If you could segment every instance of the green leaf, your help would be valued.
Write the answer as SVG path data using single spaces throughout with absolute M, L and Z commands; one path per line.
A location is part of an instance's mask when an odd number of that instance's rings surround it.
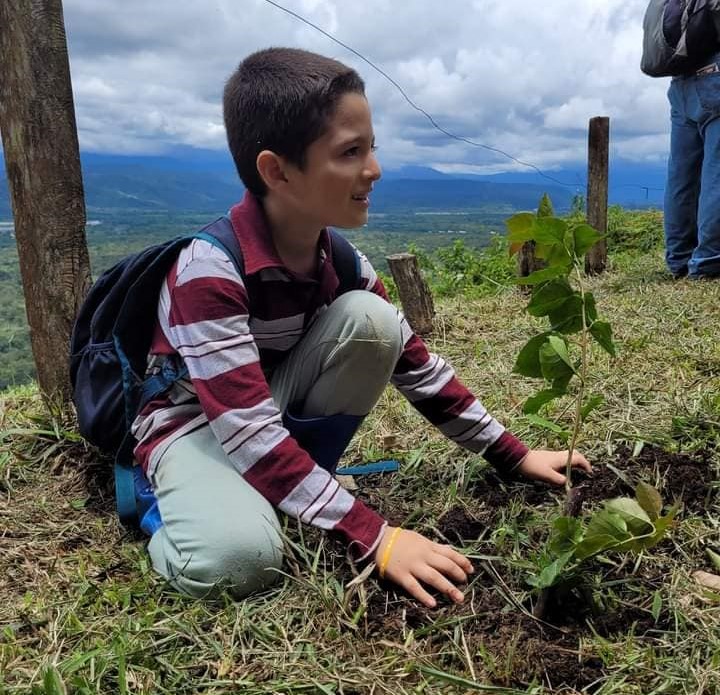
M 523 413 L 528 414 L 536 414 L 540 409 L 542 407 L 553 400 L 562 396 L 568 392 L 564 389 L 560 390 L 561 389 L 550 388 L 552 389 L 545 389 L 528 398 L 523 405 Z
M 557 341 L 561 339 L 556 336 L 549 336 L 548 340 L 540 347 L 539 356 L 542 375 L 546 380 L 551 382 L 557 379 L 562 379 L 575 373 L 568 356 L 564 341 L 562 343 L 563 349 L 557 345 Z
M 616 352 L 612 337 L 612 331 L 611 327 L 608 323 L 600 321 L 595 321 L 590 328 L 590 333 L 599 345 L 609 354 L 613 357 L 616 357 Z
M 516 359 L 513 372 L 527 377 L 540 378 L 543 376 L 540 362 L 539 352 L 542 345 L 547 341 L 548 333 L 543 333 L 530 339 L 520 351 Z
M 538 589 L 543 589 L 554 585 L 561 576 L 563 570 L 573 556 L 572 550 L 562 554 L 551 563 L 543 568 L 538 575 L 529 579 L 528 583 Z
M 600 240 L 605 236 L 592 227 L 586 224 L 581 224 L 572 229 L 573 234 L 574 248 L 576 256 L 581 257 Z
M 567 389 L 570 381 L 572 378 L 573 374 L 567 374 L 557 378 L 553 379 L 552 383 L 552 387 L 554 390 L 561 391 L 564 393 L 567 393 Z
M 571 361 L 568 353 L 566 341 L 560 337 L 551 335 L 547 338 L 549 343 L 553 348 L 557 354 L 566 364 L 570 369 L 574 371 L 574 367 Z
M 579 292 L 575 292 L 561 304 L 549 312 L 548 317 L 554 330 L 566 335 L 576 333 L 582 330 L 583 325 L 582 318 L 582 312 L 583 306 L 582 297 Z
M 560 435 L 567 436 L 569 433 L 564 429 L 562 427 L 551 421 L 534 414 L 528 414 L 526 417 L 528 421 L 537 426 L 548 430 Z
M 54 666 L 49 666 L 45 672 L 43 679 L 44 693 L 46 695 L 67 695 L 67 691 L 58 671 Z
M 707 547 L 706 552 L 711 562 L 716 570 L 720 570 L 720 555 Z
M 594 514 L 589 521 L 583 541 L 576 547 L 575 556 L 580 560 L 588 558 L 605 550 L 616 546 L 632 537 L 628 531 L 626 522 L 622 517 L 606 509 L 602 509 Z
M 563 389 L 549 388 L 551 389 L 544 389 L 532 396 L 527 398 L 522 409 L 524 414 L 537 414 L 542 407 L 553 400 L 566 395 L 567 391 Z
M 533 230 L 534 240 L 541 245 L 548 245 L 553 246 L 557 244 L 564 245 L 565 235 L 568 229 L 568 225 L 564 220 L 553 217 L 540 217 L 535 219 Z
M 658 491 L 652 486 L 642 481 L 637 484 L 635 491 L 636 498 L 639 504 L 649 517 L 653 521 L 659 518 L 663 506 L 662 499 Z
M 573 551 L 576 545 L 582 540 L 584 533 L 584 528 L 580 519 L 572 517 L 562 516 L 555 519 L 553 523 L 553 529 L 548 544 L 548 550 L 554 555 L 558 555 L 562 553 Z
M 594 394 L 589 397 L 582 406 L 580 411 L 581 421 L 584 421 L 592 411 L 596 409 L 600 406 L 605 402 L 605 397 L 599 394 Z
M 655 527 L 647 512 L 642 507 L 636 499 L 622 497 L 609 500 L 605 505 L 605 509 L 622 517 L 626 525 L 629 532 L 635 537 L 649 535 L 654 532 Z
M 565 267 L 556 266 L 552 266 L 534 272 L 527 276 L 515 278 L 515 284 L 526 285 L 535 285 L 567 274 Z
M 536 286 L 531 299 L 527 307 L 528 313 L 533 316 L 544 316 L 554 309 L 560 306 L 566 300 L 573 295 L 573 291 L 566 278 L 558 278 L 541 285 Z
M 533 232 L 533 228 L 536 218 L 532 213 L 519 213 L 506 220 L 506 225 L 508 229 L 508 238 L 510 242 L 522 242 L 529 241 L 534 239 Z
M 644 539 L 643 546 L 645 548 L 649 548 L 657 544 L 664 538 L 676 515 L 679 510 L 680 504 L 678 500 L 670 509 L 666 515 L 657 519 L 654 523 L 655 531 L 650 539 Z
M 657 622 L 659 618 L 662 608 L 663 601 L 662 600 L 662 593 L 658 590 L 654 592 L 652 605 L 651 609 L 651 613 L 655 621 Z
M 553 267 L 558 267 L 563 269 L 562 275 L 568 275 L 572 267 L 573 260 L 572 256 L 564 244 L 556 243 L 550 244 L 538 244 L 535 248 L 535 256 L 546 261 L 547 265 Z
M 585 309 L 586 321 L 587 325 L 590 325 L 596 321 L 598 317 L 596 303 L 594 296 L 591 292 L 585 292 L 584 296 L 585 304 Z

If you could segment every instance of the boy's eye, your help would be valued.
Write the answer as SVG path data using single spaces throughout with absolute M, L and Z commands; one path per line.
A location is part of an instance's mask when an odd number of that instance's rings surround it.
M 353 146 L 343 152 L 343 156 L 352 157 L 360 155 L 361 147 L 359 146 Z M 370 151 L 374 153 L 377 149 L 377 146 L 373 143 L 370 147 Z

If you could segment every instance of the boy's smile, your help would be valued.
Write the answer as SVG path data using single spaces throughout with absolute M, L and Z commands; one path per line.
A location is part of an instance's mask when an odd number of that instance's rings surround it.
M 351 92 L 344 95 L 339 99 L 335 112 L 330 118 L 325 133 L 307 148 L 304 168 L 300 169 L 290 164 L 286 169 L 288 184 L 285 194 L 291 203 L 298 223 L 306 223 L 315 231 L 328 226 L 351 228 L 364 225 L 368 220 L 369 196 L 374 182 L 380 178 L 381 170 L 374 153 L 374 138 L 370 109 L 366 99 L 362 94 Z

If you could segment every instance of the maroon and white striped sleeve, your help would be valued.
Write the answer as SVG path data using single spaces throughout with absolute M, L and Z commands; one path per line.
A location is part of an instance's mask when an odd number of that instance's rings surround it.
M 445 435 L 459 445 L 483 455 L 490 463 L 501 471 L 508 472 L 515 468 L 528 452 L 528 448 L 489 413 L 479 400 L 457 378 L 453 369 L 441 356 L 429 352 L 421 338 L 414 333 L 401 311 L 399 311 L 404 349 L 395 368 L 391 381 L 413 406 Z M 361 287 L 374 293 L 389 301 L 385 288 L 365 255 L 358 251 L 361 271 Z
M 195 240 L 181 253 L 175 272 L 170 275 L 161 296 L 161 327 L 171 345 L 183 358 L 202 408 L 215 435 L 238 472 L 273 505 L 285 513 L 317 527 L 338 532 L 344 539 L 357 559 L 363 559 L 372 553 L 379 542 L 385 523 L 382 517 L 351 495 L 325 470 L 318 466 L 283 427 L 281 414 L 273 400 L 259 361 L 259 352 L 249 328 L 248 299 L 243 281 L 226 255 L 205 241 Z

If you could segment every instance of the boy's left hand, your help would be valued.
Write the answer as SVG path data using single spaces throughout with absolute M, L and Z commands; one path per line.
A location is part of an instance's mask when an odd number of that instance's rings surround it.
M 559 486 L 565 484 L 566 478 L 565 472 L 568 454 L 567 450 L 563 451 L 537 450 L 530 450 L 518 466 L 518 470 L 524 477 L 549 483 Z M 572 467 L 581 469 L 592 475 L 592 467 L 585 457 L 577 451 L 574 450 L 571 463 Z

